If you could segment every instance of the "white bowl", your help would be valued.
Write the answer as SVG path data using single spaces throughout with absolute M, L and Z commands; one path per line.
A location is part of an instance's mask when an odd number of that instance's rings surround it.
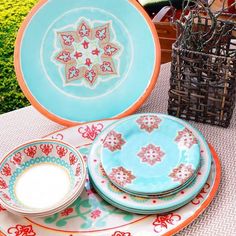
M 43 139 L 30 141 L 15 148 L 3 158 L 0 164 L 0 202 L 8 211 L 22 216 L 37 217 L 41 217 L 51 215 L 62 210 L 70 205 L 82 192 L 85 184 L 86 172 L 85 163 L 81 154 L 72 146 L 64 142 L 51 139 Z

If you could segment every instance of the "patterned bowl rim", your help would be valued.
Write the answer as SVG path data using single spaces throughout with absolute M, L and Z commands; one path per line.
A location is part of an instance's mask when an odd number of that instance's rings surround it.
M 44 106 L 39 103 L 28 88 L 24 79 L 23 72 L 22 74 L 21 67 L 20 58 L 21 50 L 21 46 L 24 34 L 34 15 L 36 15 L 42 6 L 46 5 L 50 0 L 40 0 L 33 8 L 27 16 L 23 22 L 18 32 L 15 44 L 14 57 L 14 65 L 17 77 L 18 82 L 21 88 L 25 95 L 33 106 L 40 112 L 45 116 L 54 121 L 62 125 L 67 126 L 71 126 L 80 124 L 83 122 L 76 122 L 65 119 L 60 117 L 56 115 L 52 112 L 47 110 Z M 149 84 L 143 92 L 130 107 L 127 108 L 122 112 L 114 117 L 112 117 L 109 119 L 121 118 L 129 115 L 134 113 L 146 100 L 151 93 L 157 81 L 160 70 L 160 64 L 161 60 L 160 49 L 161 51 L 159 39 L 154 25 L 151 19 L 139 3 L 135 0 L 128 0 L 129 3 L 132 4 L 139 14 L 141 14 L 146 22 L 151 32 L 153 39 L 155 50 L 155 65 L 153 69 Z
M 58 208 L 60 212 L 60 208 L 68 205 L 67 203 L 76 196 L 82 192 L 81 190 L 84 188 L 86 178 L 86 174 L 87 172 L 85 162 L 81 153 L 74 147 L 68 143 L 64 141 L 46 138 L 41 138 L 43 139 L 36 139 L 30 140 L 19 145 L 15 147 L 10 151 L 6 154 L 3 157 L 0 162 L 0 166 L 1 168 L 3 162 L 7 159 L 9 158 L 9 156 L 17 150 L 22 148 L 23 147 L 31 144 L 40 142 L 49 143 L 53 142 L 54 143 L 62 144 L 66 146 L 75 153 L 80 160 L 83 170 L 82 174 L 83 173 L 82 177 L 78 186 L 73 186 L 72 190 L 67 194 L 63 200 L 51 207 L 41 210 L 33 209 L 35 210 L 28 210 L 23 207 L 17 207 L 9 205 L 9 204 L 0 197 L 0 202 L 5 208 L 10 209 L 8 210 L 17 214 L 31 215 L 38 214 L 42 215 L 51 214 L 51 212 L 56 212 Z

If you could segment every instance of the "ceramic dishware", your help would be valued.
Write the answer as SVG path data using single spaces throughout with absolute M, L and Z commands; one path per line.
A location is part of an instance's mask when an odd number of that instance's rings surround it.
M 214 159 L 212 163 L 211 171 L 209 177 L 200 194 L 194 199 L 186 205 L 177 210 L 170 212 L 163 217 L 162 215 L 137 215 L 122 211 L 110 205 L 99 196 L 91 186 L 89 178 L 86 182 L 84 191 L 74 203 L 60 212 L 48 217 L 34 218 L 22 217 L 11 214 L 0 205 L 0 232 L 6 235 L 13 235 L 17 233 L 27 232 L 29 234 L 33 234 L 46 236 L 65 235 L 67 236 L 71 234 L 75 236 L 87 235 L 92 236 L 99 235 L 106 236 L 127 234 L 128 236 L 133 235 L 144 235 L 155 236 L 159 234 L 167 236 L 175 234 L 188 225 L 200 215 L 208 206 L 215 195 L 219 185 L 220 179 L 220 162 L 218 157 L 213 148 L 211 148 L 212 155 Z M 48 135 L 47 137 L 65 141 L 76 147 L 86 160 L 88 157 L 90 146 L 97 135 L 115 120 L 105 120 L 103 121 L 92 122 L 64 129 Z M 126 197 L 125 193 L 123 196 Z
M 102 166 L 111 182 L 119 188 L 129 193 L 141 195 L 159 195 L 168 194 L 179 189 L 187 182 L 191 182 L 195 176 L 200 164 L 200 148 L 197 139 L 190 130 L 180 123 L 167 116 L 161 116 L 149 114 L 142 114 L 128 117 L 116 122 L 103 139 L 103 143 L 99 152 L 100 152 Z
M 39 217 L 50 215 L 62 210 L 72 203 L 80 195 L 83 190 L 85 182 L 86 172 L 85 164 L 83 158 L 79 152 L 70 145 L 62 141 L 58 141 L 51 139 L 42 139 L 30 141 L 17 147 L 3 158 L 0 164 L 0 203 L 11 212 L 15 214 L 34 217 Z
M 168 211 L 176 209 L 186 204 L 192 200 L 199 192 L 205 184 L 210 172 L 212 157 L 208 146 L 204 138 L 199 131 L 195 129 L 188 123 L 184 121 L 177 118 L 165 115 L 157 114 L 147 114 L 156 116 L 161 119 L 166 118 L 172 119 L 177 122 L 185 126 L 188 130 L 190 130 L 197 139 L 199 143 L 201 152 L 201 165 L 199 169 L 198 173 L 200 173 L 192 184 L 187 187 L 183 192 L 185 193 L 182 195 L 182 191 L 177 194 L 167 197 L 152 199 L 142 198 L 133 196 L 124 192 L 112 184 L 106 174 L 102 166 L 100 153 L 106 136 L 116 125 L 117 123 L 107 128 L 96 140 L 93 144 L 89 156 L 88 167 L 90 176 L 92 181 L 95 186 L 102 194 L 101 196 L 105 196 L 111 200 L 116 203 L 116 207 L 121 205 L 120 209 L 125 209 L 130 212 L 138 213 L 142 214 L 143 212 L 152 214 L 168 212 Z M 144 114 L 131 116 L 136 119 L 137 119 Z M 178 171 L 182 172 L 182 167 L 180 167 Z M 175 178 L 179 178 L 178 173 Z M 127 183 L 130 178 L 126 178 Z M 152 203 L 155 199 L 155 204 Z
M 132 113 L 143 103 L 150 93 L 158 77 L 160 65 L 160 47 L 158 37 L 154 26 L 149 17 L 136 0 L 98 0 L 79 1 L 75 0 L 41 0 L 33 9 L 26 18 L 19 31 L 16 42 L 15 53 L 15 66 L 18 82 L 29 101 L 42 113 L 52 120 L 65 125 L 73 125 L 77 123 L 114 117 L 122 117 Z

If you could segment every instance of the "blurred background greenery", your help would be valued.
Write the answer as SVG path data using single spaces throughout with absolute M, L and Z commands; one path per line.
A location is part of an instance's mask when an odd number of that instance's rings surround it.
M 14 45 L 17 33 L 20 26 L 25 17 L 30 10 L 38 0 L 0 0 L 0 114 L 23 107 L 29 105 L 29 103 L 19 88 L 14 70 L 14 65 L 13 61 L 14 57 Z

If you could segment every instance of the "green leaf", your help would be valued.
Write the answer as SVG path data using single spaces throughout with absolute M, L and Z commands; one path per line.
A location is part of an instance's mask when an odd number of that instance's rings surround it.
M 44 219 L 44 222 L 48 224 L 53 223 L 56 219 L 57 221 L 57 219 L 59 215 L 58 213 L 57 213 L 53 215 Z
M 89 220 L 89 221 L 86 222 L 81 225 L 82 230 L 83 229 L 87 229 L 91 227 L 92 223 L 93 222 Z
M 87 200 L 84 200 L 80 202 L 80 206 L 84 207 L 85 208 L 90 208 L 91 206 L 89 199 L 85 199 Z

